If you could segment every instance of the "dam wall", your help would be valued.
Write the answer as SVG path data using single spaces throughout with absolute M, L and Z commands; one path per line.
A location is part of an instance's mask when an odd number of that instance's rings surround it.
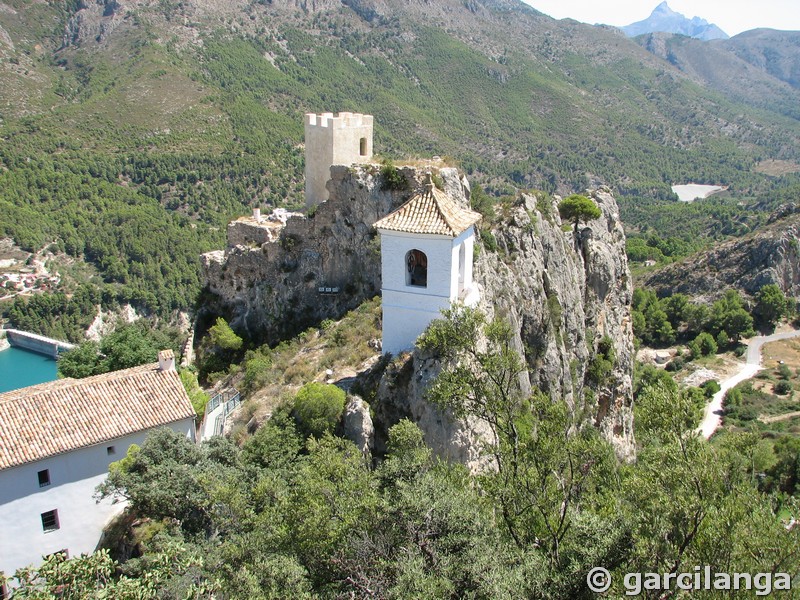
M 55 358 L 62 352 L 73 349 L 76 345 L 62 341 L 49 338 L 28 332 L 12 329 L 7 329 L 3 331 L 8 342 L 12 347 L 16 347 L 46 355 Z

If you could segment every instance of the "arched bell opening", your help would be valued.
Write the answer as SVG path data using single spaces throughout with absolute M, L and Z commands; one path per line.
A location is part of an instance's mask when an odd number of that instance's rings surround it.
M 427 277 L 428 263 L 426 254 L 418 249 L 412 249 L 406 255 L 405 261 L 406 263 L 406 285 L 418 287 L 427 287 Z

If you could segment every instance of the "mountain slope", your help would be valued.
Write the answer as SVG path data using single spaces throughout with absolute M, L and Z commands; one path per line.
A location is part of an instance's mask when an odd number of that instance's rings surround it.
M 693 296 L 716 298 L 729 288 L 735 288 L 749 295 L 755 295 L 762 286 L 769 284 L 778 285 L 789 297 L 800 297 L 800 215 L 795 212 L 796 207 L 787 207 L 788 215 L 777 215 L 774 221 L 750 235 L 721 244 L 711 250 L 694 255 L 681 262 L 670 265 L 650 275 L 645 279 L 644 284 L 662 294 L 683 293 Z
M 800 160 L 800 120 L 784 107 L 800 104 L 800 93 L 779 81 L 784 99 L 753 106 L 746 99 L 725 97 L 609 28 L 554 21 L 516 0 L 274 0 L 265 3 L 245 0 L 177 2 L 141 0 L 47 4 L 21 1 L 0 8 L 0 81 L 0 191 L 4 210 L 0 232 L 30 248 L 56 240 L 69 254 L 93 262 L 112 291 L 123 291 L 123 299 L 141 302 L 153 273 L 147 253 L 162 252 L 163 239 L 193 238 L 191 244 L 175 244 L 181 272 L 163 275 L 182 290 L 166 303 L 147 298 L 146 305 L 185 307 L 197 285 L 188 249 L 221 246 L 219 228 L 250 205 L 300 205 L 302 197 L 302 114 L 307 111 L 350 110 L 376 115 L 376 149 L 389 156 L 448 154 L 497 196 L 524 187 L 567 193 L 605 182 L 625 195 L 671 198 L 670 184 L 689 180 L 727 184 L 738 194 L 768 193 L 777 182 L 753 169 L 760 159 Z M 93 239 L 91 215 L 64 214 L 57 197 L 58 173 L 67 171 L 71 186 L 97 200 L 99 214 L 125 213 L 115 221 L 141 237 L 120 247 L 107 243 L 89 248 L 73 241 Z M 175 234 L 158 238 L 139 212 L 140 205 L 157 210 Z M 59 219 L 34 219 L 31 214 L 60 210 Z M 99 209 L 101 197 L 112 203 L 114 210 Z
M 743 60 L 761 69 L 770 75 L 796 88 L 800 88 L 800 32 L 794 31 L 780 31 L 769 29 L 754 29 L 740 34 L 732 38 L 724 45 L 737 56 Z
M 683 14 L 672 11 L 665 0 L 656 7 L 647 19 L 620 28 L 630 37 L 649 33 L 662 32 L 682 35 L 706 41 L 716 39 L 728 39 L 728 35 L 717 26 L 699 17 L 687 18 Z
M 800 32 L 782 32 L 771 30 L 757 30 L 723 41 L 705 42 L 678 35 L 656 33 L 640 36 L 637 40 L 644 48 L 670 63 L 704 87 L 723 94 L 727 97 L 759 109 L 778 112 L 797 120 L 800 116 L 800 107 L 797 82 L 800 78 Z

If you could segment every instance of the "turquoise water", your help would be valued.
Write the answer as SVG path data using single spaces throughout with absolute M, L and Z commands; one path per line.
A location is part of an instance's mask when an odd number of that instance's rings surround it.
M 55 360 L 44 355 L 13 347 L 8 349 L 0 351 L 0 393 L 57 379 Z

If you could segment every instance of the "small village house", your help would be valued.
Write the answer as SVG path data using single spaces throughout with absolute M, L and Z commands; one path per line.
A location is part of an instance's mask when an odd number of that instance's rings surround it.
M 42 556 L 63 550 L 72 556 L 94 552 L 106 524 L 123 509 L 122 503 L 114 504 L 108 499 L 98 502 L 94 498 L 95 488 L 105 479 L 110 463 L 124 457 L 132 444 L 142 444 L 149 431 L 165 426 L 195 439 L 194 411 L 174 366 L 172 350 L 159 353 L 159 362 L 81 379 L 63 379 L 0 394 L 0 522 L 4 526 L 0 540 L 0 571 L 10 577 L 18 568 L 41 562 Z

